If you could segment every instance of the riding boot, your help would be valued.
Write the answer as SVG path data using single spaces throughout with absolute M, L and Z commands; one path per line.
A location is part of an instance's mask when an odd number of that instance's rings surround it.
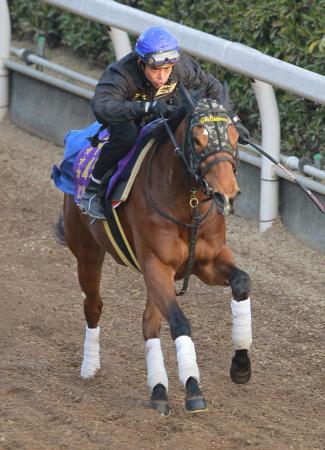
M 106 217 L 102 203 L 102 200 L 98 192 L 100 187 L 100 181 L 92 177 L 91 177 L 88 185 L 82 197 L 78 206 L 84 214 L 86 214 L 93 218 L 100 219 L 106 219 Z
M 106 194 L 107 187 L 109 184 L 110 178 L 112 177 L 116 170 L 117 166 L 115 164 L 113 167 L 109 168 L 106 172 L 101 178 L 100 183 L 100 187 L 98 192 L 100 197 L 103 198 L 107 195 Z

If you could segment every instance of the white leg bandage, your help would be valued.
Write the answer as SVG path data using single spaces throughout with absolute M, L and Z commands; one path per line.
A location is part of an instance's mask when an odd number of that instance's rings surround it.
M 233 299 L 231 300 L 232 318 L 233 323 L 232 334 L 232 339 L 235 349 L 236 350 L 245 349 L 249 349 L 252 342 L 251 314 L 250 297 L 243 301 L 236 301 Z
M 199 383 L 199 370 L 197 365 L 196 358 L 195 348 L 192 339 L 188 336 L 183 335 L 183 336 L 178 337 L 175 341 L 177 357 L 178 365 L 179 377 L 181 384 L 185 386 L 187 381 L 189 377 L 194 377 Z
M 163 356 L 161 348 L 161 343 L 159 338 L 151 338 L 153 339 L 148 339 L 145 343 L 146 360 L 147 370 L 147 383 L 152 392 L 154 387 L 158 384 L 162 384 L 168 392 L 168 379 L 164 364 Z
M 86 331 L 84 345 L 84 355 L 80 373 L 81 377 L 85 379 L 92 378 L 100 367 L 99 345 L 99 341 L 100 327 L 98 326 L 97 328 L 93 329 L 86 327 Z

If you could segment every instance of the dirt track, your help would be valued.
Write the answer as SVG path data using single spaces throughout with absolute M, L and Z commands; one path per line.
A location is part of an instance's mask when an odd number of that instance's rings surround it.
M 265 234 L 259 234 L 256 224 L 237 217 L 230 217 L 228 228 L 229 242 L 241 267 L 250 273 L 253 285 L 254 344 L 251 353 L 254 373 L 251 382 L 245 386 L 234 385 L 227 374 L 232 353 L 231 340 L 230 293 L 228 289 L 207 287 L 192 279 L 189 294 L 181 301 L 185 313 L 191 320 L 205 395 L 209 405 L 208 413 L 192 416 L 184 411 L 183 393 L 177 379 L 175 352 L 166 325 L 162 333 L 166 363 L 170 380 L 170 399 L 172 414 L 166 418 L 147 408 L 148 394 L 145 383 L 145 367 L 141 323 L 145 299 L 145 290 L 141 277 L 117 265 L 108 257 L 102 285 L 104 304 L 101 326 L 102 370 L 94 380 L 87 382 L 81 380 L 78 375 L 82 352 L 84 324 L 81 292 L 77 283 L 75 262 L 69 251 L 55 243 L 51 227 L 58 215 L 62 196 L 52 185 L 49 177 L 51 165 L 60 161 L 63 149 L 18 130 L 8 120 L 0 124 L 1 219 L 1 324 L 0 449 L 7 449 L 177 449 L 323 449 L 325 432 L 324 407 L 324 330 L 323 325 L 325 294 L 325 255 L 312 250 L 285 231 L 280 224 Z

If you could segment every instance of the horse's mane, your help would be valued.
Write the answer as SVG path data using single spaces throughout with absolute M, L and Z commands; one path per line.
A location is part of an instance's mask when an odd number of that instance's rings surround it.
M 168 120 L 168 124 L 172 132 L 175 132 L 184 118 L 185 118 L 188 112 L 186 107 L 182 106 L 176 112 L 176 113 L 171 116 Z M 161 123 L 153 133 L 154 133 L 156 139 L 157 145 L 161 145 L 165 143 L 169 137 L 169 135 L 164 124 L 165 123 Z
M 179 92 L 182 104 L 176 111 L 168 120 L 168 124 L 173 134 L 177 129 L 182 121 L 188 114 L 192 112 L 196 105 L 205 98 L 205 88 L 201 88 L 195 91 L 187 91 L 182 84 L 179 86 Z M 159 146 L 165 143 L 169 136 L 164 123 L 160 123 L 152 132 Z M 227 109 L 231 109 L 230 104 L 230 99 L 229 99 L 227 83 L 225 82 L 222 90 L 220 94 L 220 103 L 226 106 Z

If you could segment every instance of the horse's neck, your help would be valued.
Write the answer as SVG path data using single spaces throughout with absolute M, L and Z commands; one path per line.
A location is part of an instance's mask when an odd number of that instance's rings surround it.
M 174 146 L 169 140 L 156 150 L 156 154 L 152 166 L 152 174 L 151 178 L 152 182 L 152 193 L 159 202 L 160 205 L 163 205 L 167 208 L 181 213 L 186 205 L 186 212 L 191 191 L 194 184 L 186 172 L 184 164 L 178 156 L 174 152 Z M 184 130 L 182 124 L 175 134 L 178 145 L 183 145 L 183 140 Z

